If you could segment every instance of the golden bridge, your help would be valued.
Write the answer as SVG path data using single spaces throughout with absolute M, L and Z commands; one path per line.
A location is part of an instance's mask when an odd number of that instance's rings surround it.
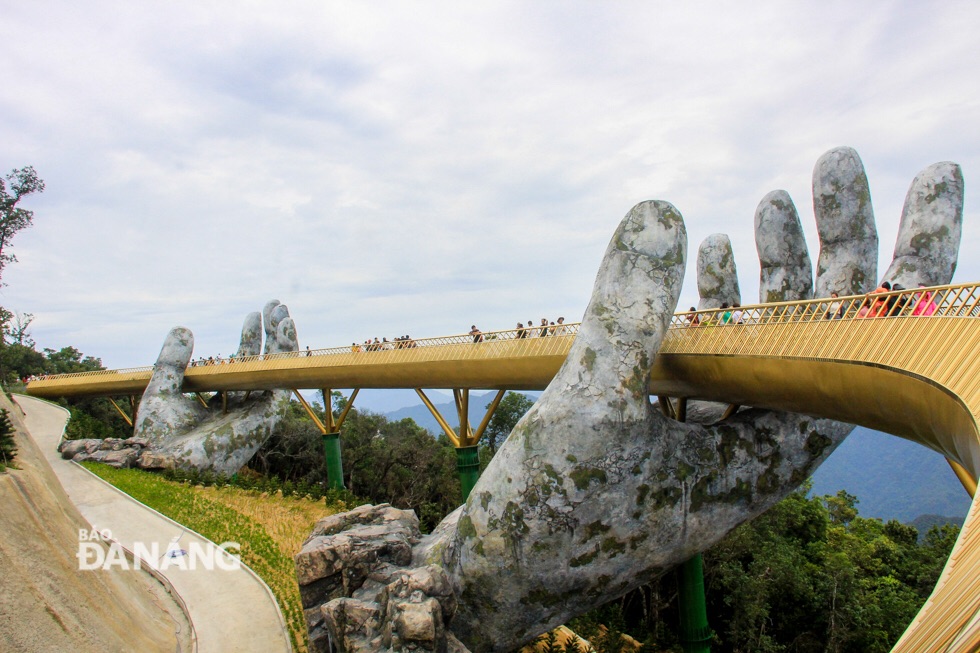
M 708 400 L 729 404 L 728 416 L 742 405 L 789 411 L 854 423 L 915 441 L 944 455 L 974 501 L 936 589 L 893 650 L 899 652 L 980 651 L 980 502 L 976 493 L 980 464 L 980 285 L 970 283 L 876 295 L 759 305 L 740 308 L 675 315 L 663 341 L 651 374 L 650 389 L 667 415 L 684 420 L 688 400 Z M 377 347 L 356 346 L 228 359 L 186 369 L 183 390 L 192 393 L 292 389 L 308 409 L 299 389 L 354 388 L 349 407 L 360 388 L 415 388 L 457 447 L 474 446 L 506 390 L 541 390 L 548 384 L 566 358 L 579 325 L 571 324 L 543 333 L 540 328 L 394 342 Z M 49 376 L 29 383 L 27 393 L 38 397 L 82 396 L 130 396 L 133 407 L 149 381 L 152 367 Z M 424 388 L 453 388 L 461 426 L 457 434 L 424 394 Z M 467 420 L 469 392 L 475 388 L 499 391 L 478 428 L 474 431 Z M 340 428 L 328 410 L 325 426 L 309 411 L 324 433 Z

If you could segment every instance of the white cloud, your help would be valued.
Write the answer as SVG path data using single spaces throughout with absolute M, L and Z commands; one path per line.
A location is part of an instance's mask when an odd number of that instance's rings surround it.
M 0 90 L 0 131 L 8 169 L 32 163 L 49 185 L 46 194 L 30 199 L 37 223 L 14 241 L 20 262 L 7 271 L 0 304 L 36 314 L 34 337 L 44 346 L 74 345 L 116 367 L 149 363 L 170 327 L 181 323 L 195 330 L 199 353 L 231 352 L 245 314 L 275 296 L 291 306 L 304 345 L 325 346 L 375 337 L 502 328 L 530 318 L 582 315 L 602 252 L 617 223 L 638 200 L 667 199 L 685 215 L 690 239 L 688 278 L 682 304 L 696 303 L 693 260 L 701 238 L 722 230 L 732 236 L 745 298 L 756 294 L 758 272 L 751 224 L 758 199 L 776 187 L 791 192 L 817 255 L 809 188 L 812 166 L 822 152 L 842 144 L 858 149 L 869 173 L 885 259 L 890 255 L 905 190 L 916 172 L 938 159 L 961 162 L 967 181 L 964 254 L 980 247 L 973 178 L 977 169 L 978 49 L 972 29 L 980 10 L 968 3 L 920 6 L 891 3 L 761 3 L 748 10 L 711 3 L 495 4 L 471 7 L 429 3 L 174 3 L 152 7 L 141 4 L 21 4 L 8 9 L 0 34 L 8 81 Z M 980 264 L 963 255 L 957 279 L 980 279 Z

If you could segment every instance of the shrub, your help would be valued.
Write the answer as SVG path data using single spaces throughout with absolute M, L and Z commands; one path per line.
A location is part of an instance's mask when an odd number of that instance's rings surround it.
M 0 409 L 0 471 L 4 471 L 9 466 L 11 466 L 16 454 L 16 448 L 14 440 L 14 428 L 10 421 L 7 409 Z

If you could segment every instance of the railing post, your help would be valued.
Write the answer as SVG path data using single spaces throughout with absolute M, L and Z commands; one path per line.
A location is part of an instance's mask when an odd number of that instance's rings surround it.
M 339 431 L 332 433 L 324 433 L 322 437 L 326 462 L 328 487 L 330 489 L 344 489 L 343 476 L 343 470 L 340 437 Z
M 707 622 L 703 575 L 702 554 L 697 554 L 679 567 L 679 591 L 680 637 L 684 653 L 710 653 L 710 642 L 713 634 Z

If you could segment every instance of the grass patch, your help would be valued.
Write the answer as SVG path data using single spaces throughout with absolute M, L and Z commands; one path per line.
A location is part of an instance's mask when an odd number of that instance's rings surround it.
M 289 497 L 233 487 L 203 487 L 167 480 L 153 473 L 135 469 L 118 469 L 97 463 L 82 463 L 86 468 L 127 494 L 192 530 L 217 543 L 232 541 L 241 543 L 240 559 L 266 582 L 276 597 L 286 621 L 295 652 L 308 651 L 307 633 L 292 556 L 298 552 L 318 518 L 347 508 L 305 498 Z

